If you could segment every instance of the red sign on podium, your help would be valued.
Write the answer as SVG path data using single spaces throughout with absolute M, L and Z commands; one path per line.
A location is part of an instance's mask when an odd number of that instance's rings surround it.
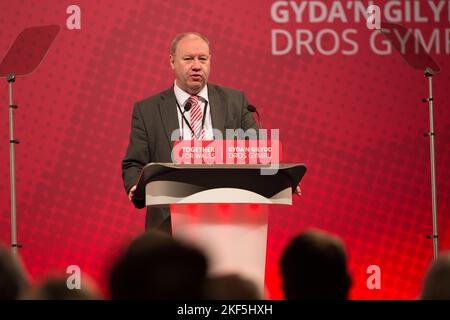
M 172 162 L 182 164 L 279 164 L 281 160 L 281 145 L 279 140 L 258 140 L 253 140 L 181 140 L 175 141 L 172 153 Z

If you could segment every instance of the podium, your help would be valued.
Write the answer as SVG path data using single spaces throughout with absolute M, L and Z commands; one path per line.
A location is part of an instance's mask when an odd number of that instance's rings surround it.
M 209 271 L 212 275 L 235 273 L 254 282 L 258 288 L 262 297 L 264 293 L 264 284 L 266 253 L 268 214 L 268 205 L 292 205 L 292 195 L 307 170 L 303 164 L 280 164 L 276 170 L 266 165 L 230 164 L 217 164 L 211 165 L 197 164 L 150 163 L 143 168 L 133 199 L 144 201 L 147 206 L 170 206 L 173 237 L 194 245 L 205 252 L 210 266 Z

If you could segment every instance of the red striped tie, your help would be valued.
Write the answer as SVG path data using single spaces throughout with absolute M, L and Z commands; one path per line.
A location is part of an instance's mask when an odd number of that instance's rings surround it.
M 202 111 L 198 97 L 199 96 L 193 95 L 188 99 L 192 102 L 192 107 L 190 111 L 190 122 L 194 135 L 193 139 L 202 140 L 204 140 L 205 136 L 205 131 L 202 125 L 203 123 L 203 118 Z

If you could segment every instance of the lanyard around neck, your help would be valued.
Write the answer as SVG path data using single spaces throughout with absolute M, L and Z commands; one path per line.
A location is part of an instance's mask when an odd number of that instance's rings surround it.
M 197 138 L 199 137 L 197 136 L 196 136 L 193 129 L 191 125 L 187 119 L 184 114 L 185 112 L 186 111 L 182 111 L 181 107 L 178 101 L 178 99 L 176 99 L 175 98 L 178 109 L 180 112 L 182 116 L 183 121 L 185 122 L 191 131 L 192 137 Z M 199 133 L 200 135 L 204 127 L 206 116 L 207 109 L 208 105 L 208 101 L 206 99 L 205 102 L 205 106 L 203 111 L 203 115 L 201 129 L 200 128 Z

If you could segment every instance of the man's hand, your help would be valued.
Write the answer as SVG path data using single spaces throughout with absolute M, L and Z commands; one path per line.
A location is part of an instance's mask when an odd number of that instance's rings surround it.
M 302 194 L 301 187 L 300 189 L 300 184 L 295 188 L 297 189 L 293 192 L 299 196 L 303 195 Z
M 135 184 L 130 190 L 128 196 L 128 197 L 131 202 L 134 195 L 134 191 L 135 192 L 137 186 Z

